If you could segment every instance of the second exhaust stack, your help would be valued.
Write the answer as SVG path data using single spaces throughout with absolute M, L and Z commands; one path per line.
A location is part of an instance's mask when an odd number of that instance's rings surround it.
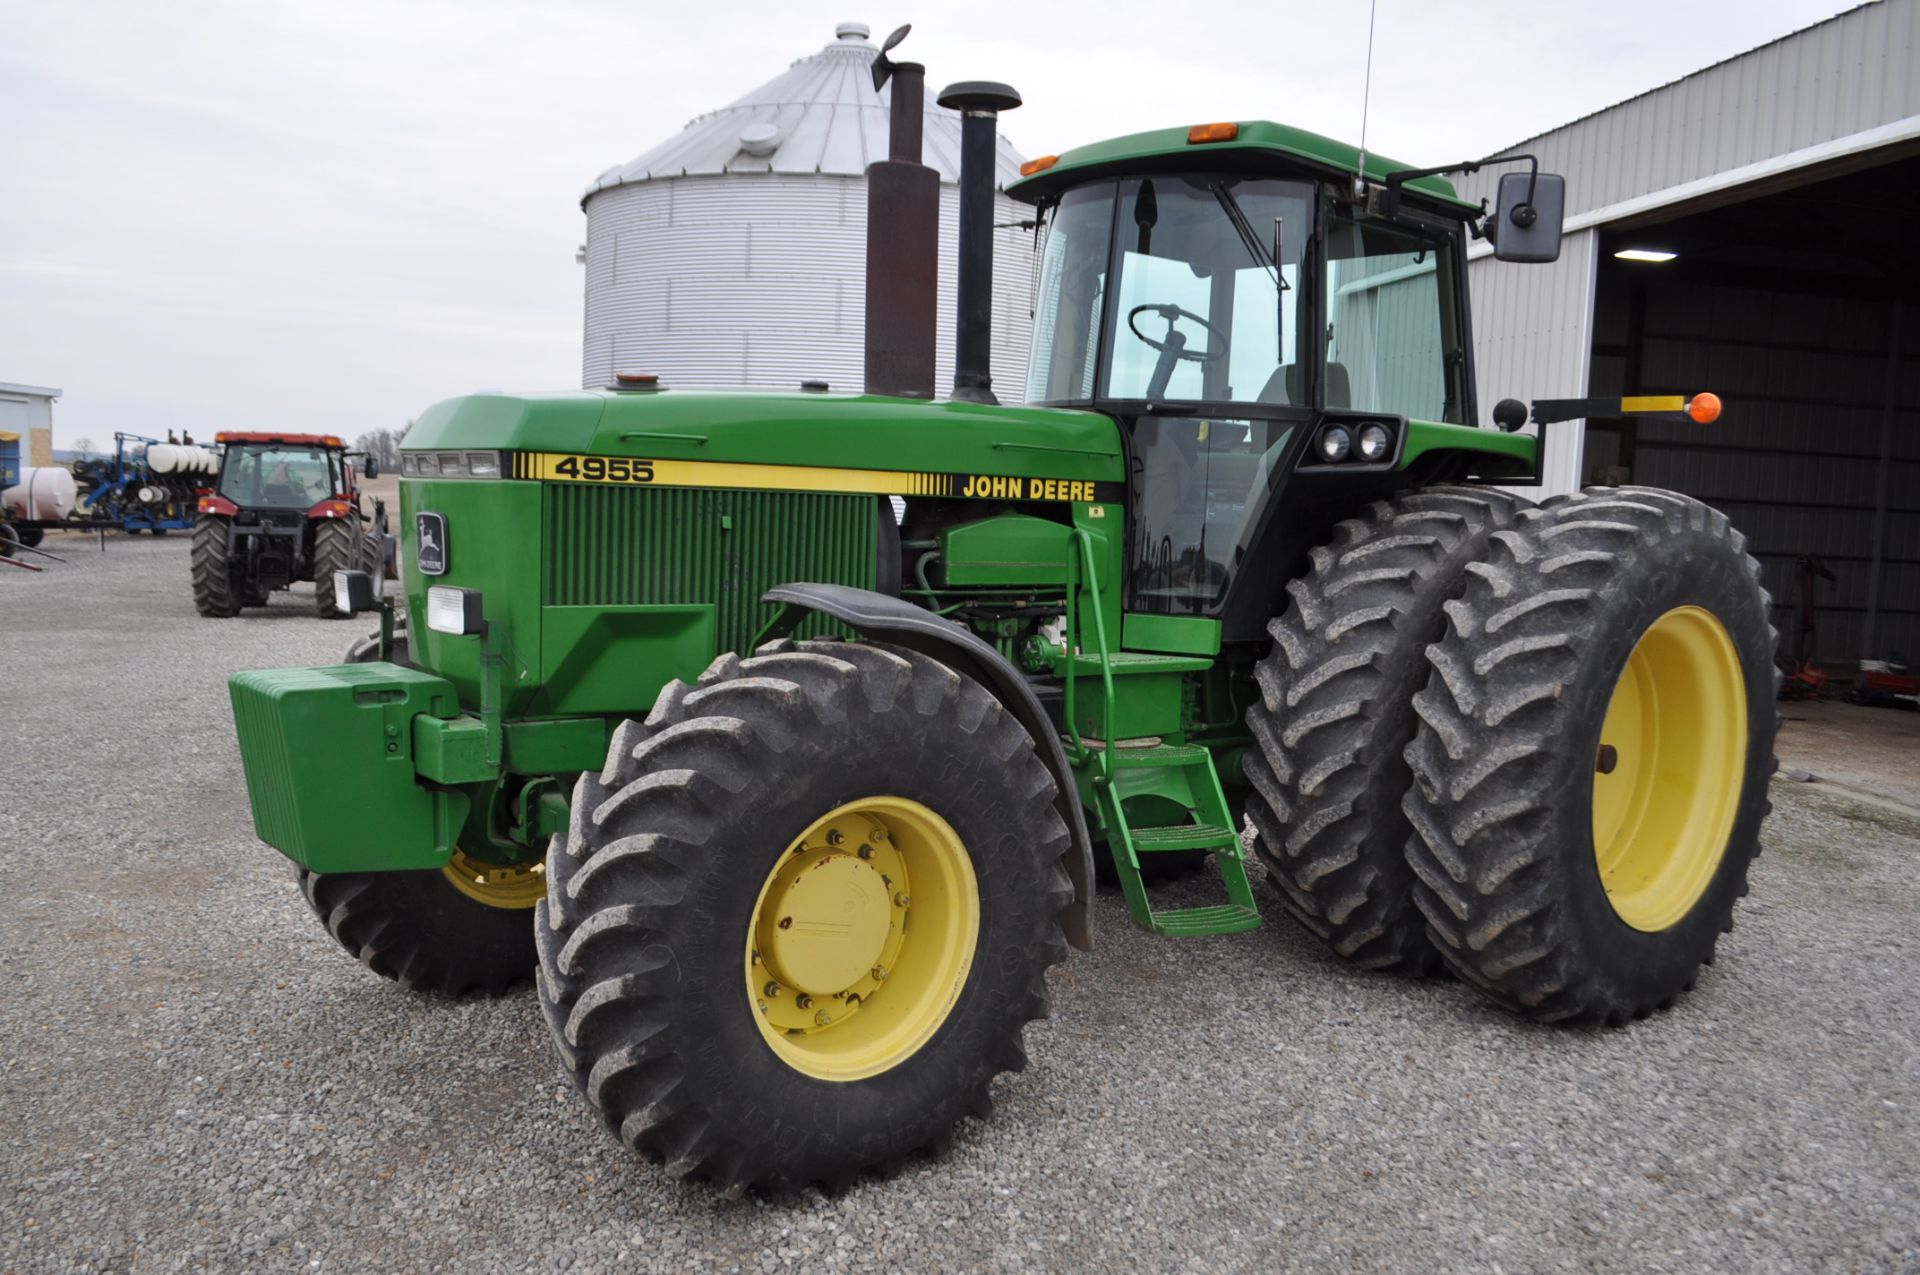
M 998 82 L 966 81 L 948 86 L 937 99 L 940 105 L 962 113 L 962 133 L 959 190 L 958 290 L 955 371 L 952 399 L 993 404 L 999 402 L 991 390 L 991 336 L 993 284 L 993 225 L 998 113 L 1019 107 L 1023 100 L 1012 87 Z

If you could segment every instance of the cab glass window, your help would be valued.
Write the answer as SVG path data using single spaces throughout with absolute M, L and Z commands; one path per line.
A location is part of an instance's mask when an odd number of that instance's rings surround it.
M 1456 242 L 1452 232 L 1378 220 L 1336 203 L 1328 221 L 1326 405 L 1395 413 L 1422 420 L 1464 424 L 1467 353 L 1455 292 Z

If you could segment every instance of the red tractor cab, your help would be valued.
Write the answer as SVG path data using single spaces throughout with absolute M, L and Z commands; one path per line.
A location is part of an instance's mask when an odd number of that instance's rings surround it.
M 205 616 L 230 618 L 246 606 L 263 606 L 271 592 L 287 589 L 296 581 L 316 582 L 316 609 L 323 618 L 339 617 L 332 580 L 336 571 L 365 570 L 382 577 L 392 554 L 384 503 L 375 499 L 371 516 L 363 509 L 355 457 L 365 460 L 365 477 L 378 477 L 377 461 L 363 453 L 350 452 L 337 435 L 248 431 L 217 434 L 223 457 L 213 491 L 200 497 L 192 551 L 192 583 L 197 609 Z

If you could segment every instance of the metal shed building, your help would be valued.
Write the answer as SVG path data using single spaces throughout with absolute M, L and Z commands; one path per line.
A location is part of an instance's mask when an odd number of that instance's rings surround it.
M 597 178 L 582 200 L 586 216 L 583 385 L 606 386 L 617 372 L 654 373 L 681 388 L 795 389 L 803 379 L 825 380 L 838 390 L 863 385 L 867 164 L 887 157 L 890 90 L 874 91 L 870 68 L 878 52 L 864 24 L 842 23 L 833 42 L 724 108 L 696 117 L 682 132 Z M 1009 223 L 996 231 L 992 361 L 995 390 L 1004 401 L 1019 401 L 1024 385 L 1034 263 L 1032 232 Z M 952 381 L 956 273 L 960 115 L 935 104 L 938 82 L 928 84 L 922 160 L 940 174 L 942 186 L 936 385 L 943 394 Z M 1017 179 L 1021 158 L 1002 136 L 998 145 L 998 186 Z M 1019 223 L 1031 210 L 999 195 L 995 222 Z
M 1726 404 L 1721 423 L 1710 427 L 1598 419 L 1550 427 L 1545 461 L 1550 491 L 1568 491 L 1586 483 L 1642 482 L 1688 492 L 1722 508 L 1748 536 L 1775 602 L 1775 623 L 1790 650 L 1798 597 L 1810 583 L 1818 618 L 1817 656 L 1838 668 L 1896 652 L 1920 662 L 1920 243 L 1911 228 L 1920 193 L 1920 0 L 1878 0 L 1512 147 L 1569 180 L 1562 256 L 1549 267 L 1498 264 L 1483 248 L 1469 269 L 1482 410 L 1498 399 L 1716 391 Z M 1462 181 L 1464 195 L 1491 198 L 1498 169 Z M 1811 573 L 1809 555 L 1835 578 Z

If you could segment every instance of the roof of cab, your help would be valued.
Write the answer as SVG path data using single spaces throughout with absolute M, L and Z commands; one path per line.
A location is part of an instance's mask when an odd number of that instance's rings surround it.
M 1362 159 L 1358 148 L 1308 131 L 1269 121 L 1245 121 L 1235 124 L 1235 135 L 1228 141 L 1190 142 L 1188 128 L 1180 127 L 1135 133 L 1062 152 L 1054 163 L 1006 188 L 1009 196 L 1034 204 L 1086 179 L 1102 176 L 1204 166 L 1256 171 L 1271 167 L 1271 158 L 1280 156 L 1331 176 L 1355 176 Z M 1426 197 L 1454 215 L 1478 214 L 1479 206 L 1460 199 L 1451 183 L 1436 176 L 1406 182 L 1408 193 Z M 1365 157 L 1365 177 L 1382 184 L 1388 175 L 1411 166 L 1370 151 Z

